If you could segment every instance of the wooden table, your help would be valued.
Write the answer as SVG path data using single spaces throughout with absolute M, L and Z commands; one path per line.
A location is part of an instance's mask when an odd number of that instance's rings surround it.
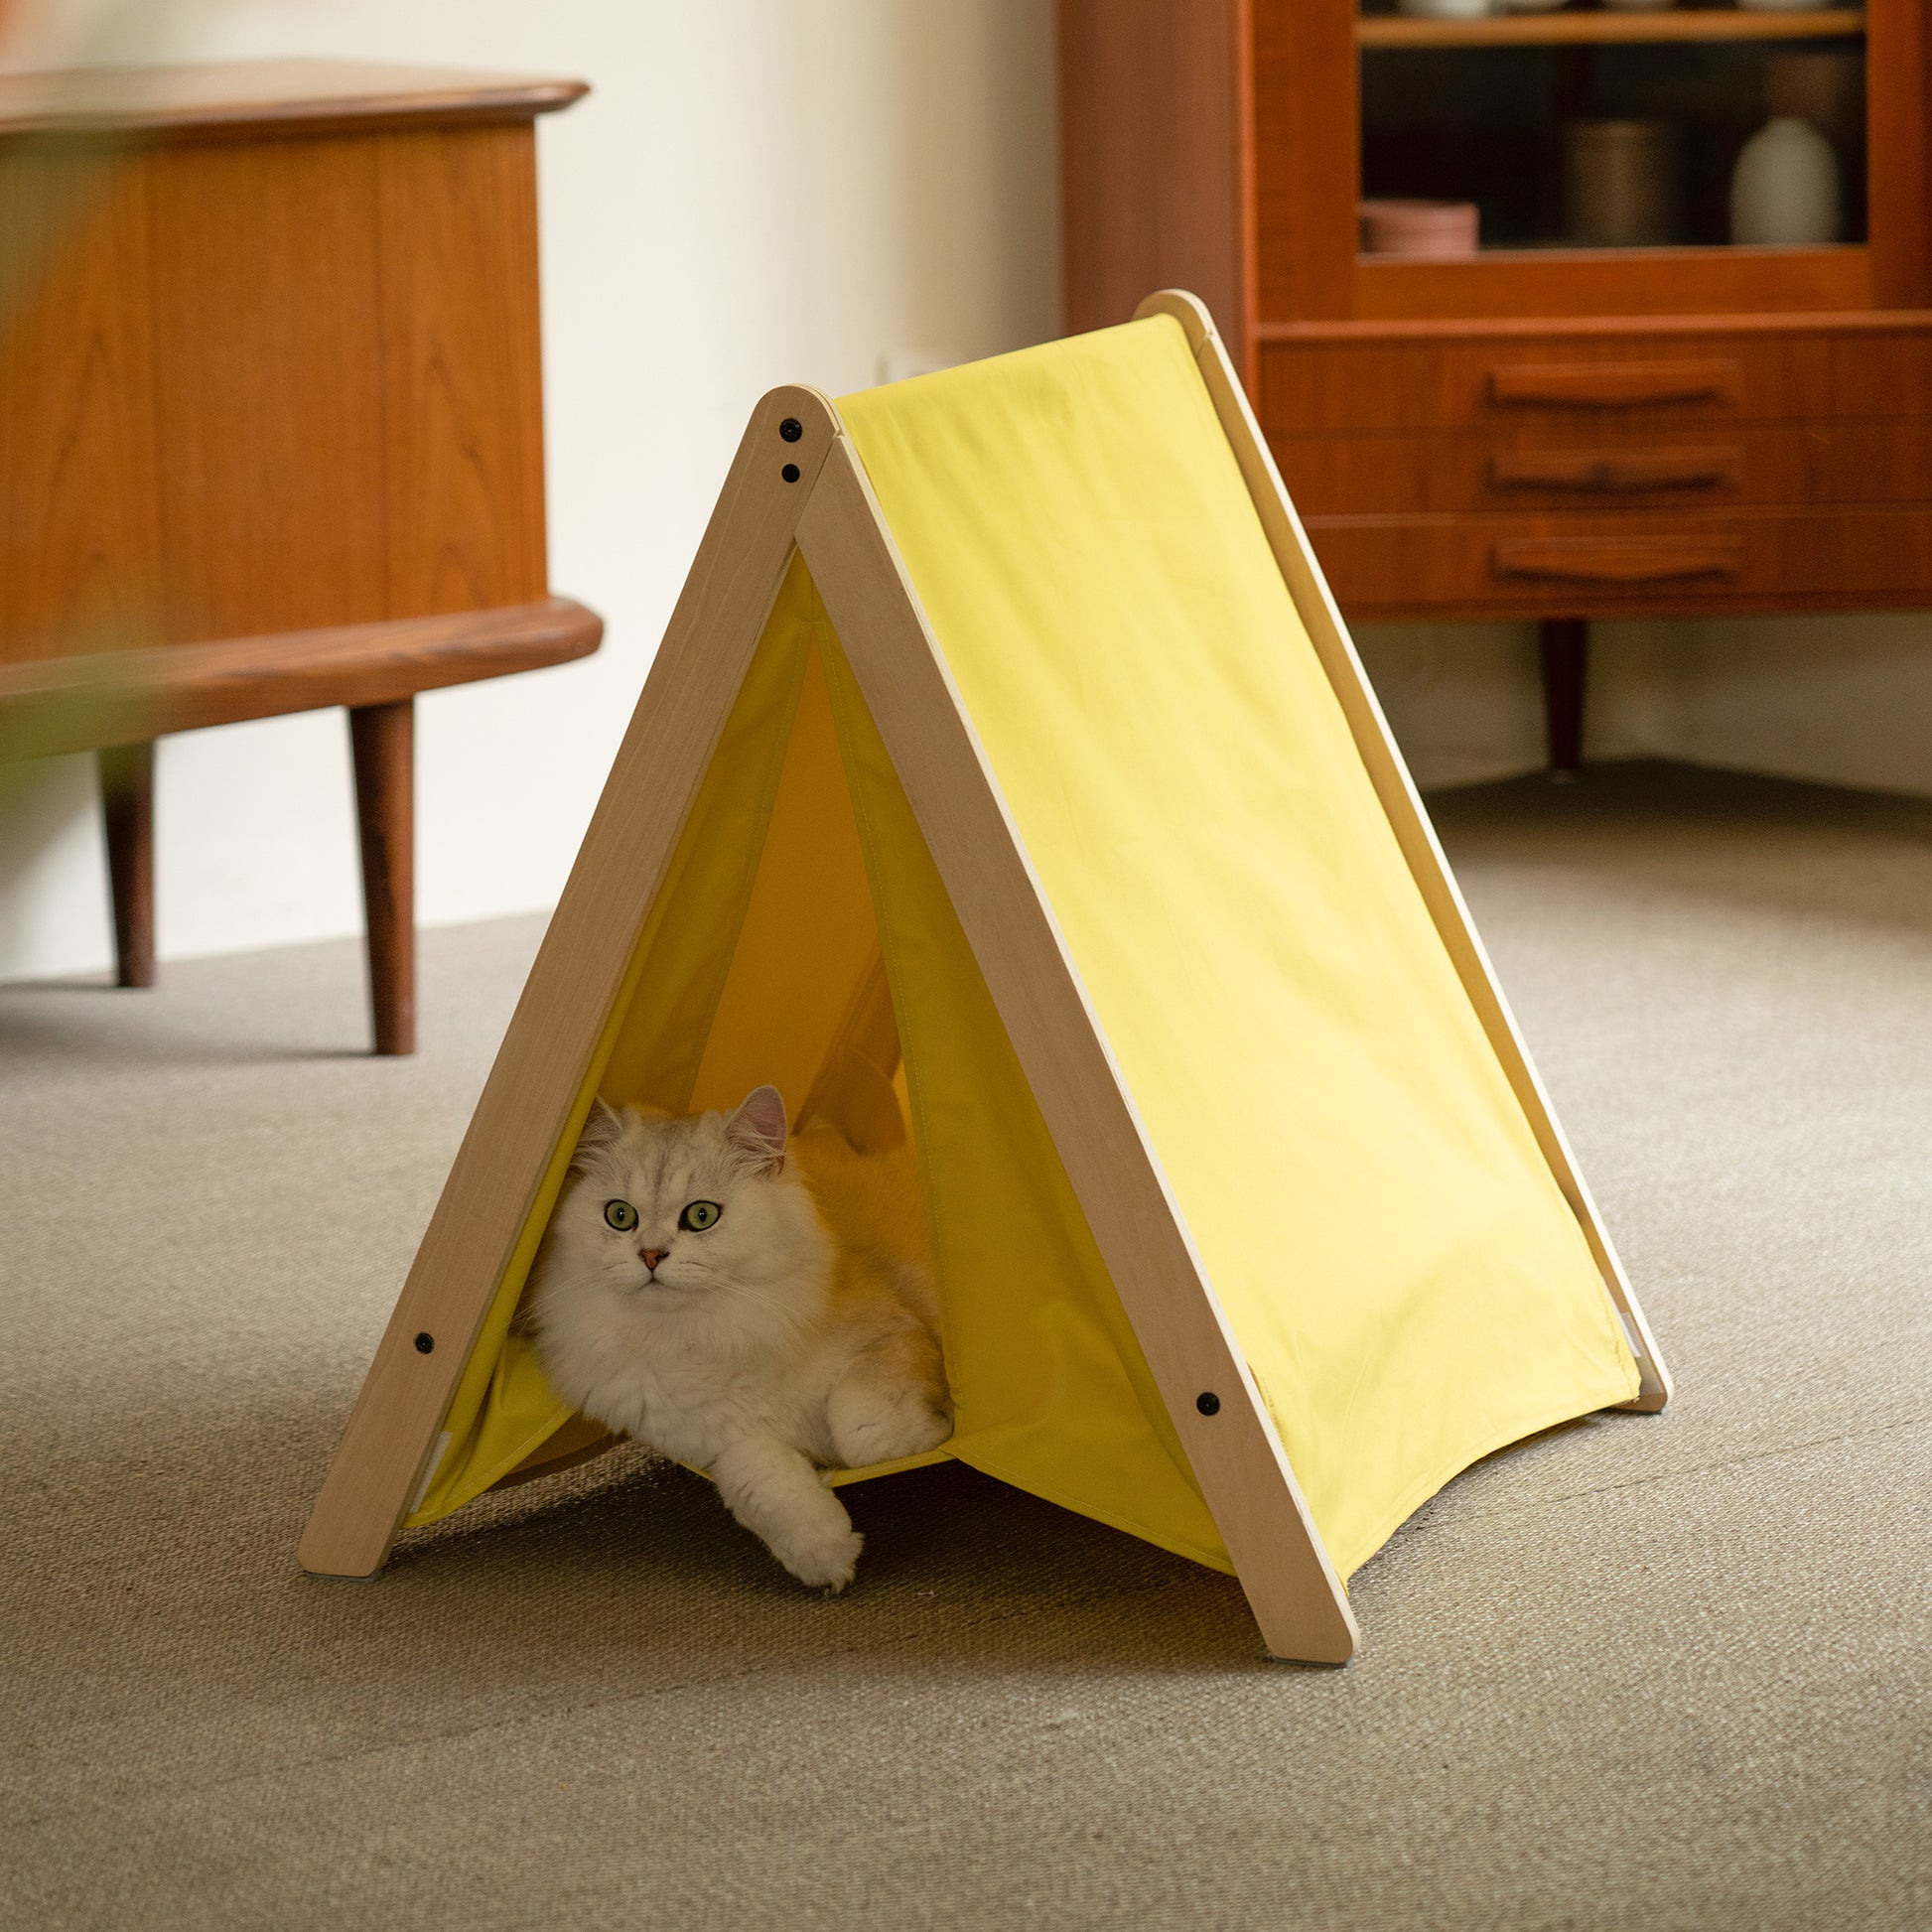
M 0 76 L 0 759 L 99 752 L 121 984 L 153 981 L 153 740 L 165 733 L 324 706 L 346 706 L 353 750 L 376 1051 L 413 1050 L 413 696 L 420 690 L 559 662 L 596 649 L 602 621 L 547 588 L 538 319 L 534 120 L 585 93 L 579 80 L 294 61 L 154 69 Z

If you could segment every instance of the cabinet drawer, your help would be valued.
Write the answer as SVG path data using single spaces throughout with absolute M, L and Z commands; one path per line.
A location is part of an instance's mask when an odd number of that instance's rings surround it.
M 1312 332 L 1260 344 L 1259 417 L 1271 441 L 1315 434 L 1559 427 L 1572 434 L 1816 420 L 1854 421 L 1932 417 L 1932 330 L 1904 325 L 1738 333 L 1519 335 L 1370 338 Z
M 1667 516 L 1645 511 L 1590 518 L 1518 514 L 1308 517 L 1308 533 L 1345 615 L 1361 619 L 1567 613 L 1580 616 L 1788 608 L 1826 609 L 1932 604 L 1932 505 L 1860 509 L 1700 511 Z
M 1467 510 L 1613 512 L 1641 507 L 1672 508 L 1734 503 L 1769 506 L 1915 502 L 1932 499 L 1932 417 L 1784 426 L 1735 424 L 1668 430 L 1625 423 L 1532 424 L 1484 432 L 1293 436 L 1277 440 L 1274 451 L 1291 493 L 1304 514 L 1406 514 Z

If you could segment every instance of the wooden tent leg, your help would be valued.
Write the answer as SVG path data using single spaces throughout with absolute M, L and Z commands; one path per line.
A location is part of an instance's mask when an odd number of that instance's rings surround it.
M 650 906 L 790 562 L 797 517 L 835 431 L 830 405 L 810 390 L 787 388 L 766 395 L 749 425 L 516 1011 L 309 1519 L 297 1558 L 314 1575 L 362 1578 L 377 1572 L 432 1460 L 447 1412 L 556 1148 L 568 1130 Z
M 1184 1226 L 1004 803 L 861 466 L 842 435 L 799 520 L 798 539 L 808 567 L 1080 1202 L 1121 1302 L 1270 1651 L 1285 1660 L 1341 1665 L 1354 1654 L 1359 1632 L 1266 1408 Z
M 351 709 L 348 713 L 356 793 L 374 1050 L 377 1055 L 408 1055 L 415 1050 L 415 935 L 413 913 L 413 699 Z
M 97 753 L 97 774 L 103 809 L 105 842 L 111 889 L 118 986 L 144 989 L 155 984 L 153 796 L 155 753 L 153 742 L 107 748 Z

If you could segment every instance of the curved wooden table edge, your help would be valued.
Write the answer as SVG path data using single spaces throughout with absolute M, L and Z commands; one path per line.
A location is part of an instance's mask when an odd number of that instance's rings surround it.
M 524 121 L 569 107 L 590 92 L 589 82 L 569 77 L 403 70 L 408 86 L 353 85 L 345 69 L 343 85 L 307 93 L 265 85 L 226 97 L 171 97 L 166 88 L 171 72 L 192 74 L 203 69 L 98 69 L 78 77 L 63 71 L 26 72 L 0 77 L 0 139 L 143 144 L 236 138 L 271 128 L 287 133 L 325 134 L 384 125 L 457 125 Z M 124 90 L 118 99 L 101 97 L 117 80 Z M 282 65 L 295 70 L 311 64 L 296 62 Z M 371 68 L 371 82 L 382 77 L 382 69 Z M 238 71 L 260 64 L 235 64 Z
M 308 710 L 392 703 L 423 691 L 562 663 L 593 653 L 603 638 L 603 620 L 569 598 L 552 597 L 523 605 L 289 632 L 0 665 L 0 761 L 96 750 L 201 728 Z

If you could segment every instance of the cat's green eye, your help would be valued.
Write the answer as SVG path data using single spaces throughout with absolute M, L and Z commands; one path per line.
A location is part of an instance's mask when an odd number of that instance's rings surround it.
M 605 1202 L 604 1217 L 611 1227 L 621 1232 L 629 1232 L 637 1227 L 639 1219 L 637 1211 L 629 1202 L 620 1199 L 615 1199 Z
M 707 1200 L 697 1200 L 686 1205 L 679 1218 L 679 1227 L 691 1231 L 704 1231 L 715 1225 L 722 1215 L 722 1207 L 718 1203 Z

